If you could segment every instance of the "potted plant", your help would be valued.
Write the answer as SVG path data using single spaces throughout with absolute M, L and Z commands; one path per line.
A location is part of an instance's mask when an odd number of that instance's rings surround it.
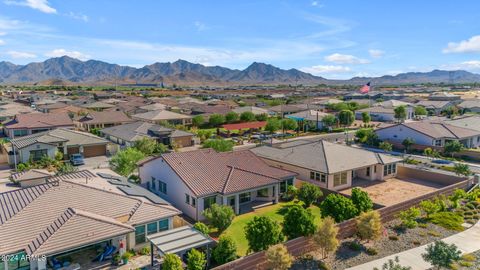
M 116 254 L 112 257 L 113 265 L 120 265 L 120 264 L 122 260 L 122 259 L 118 253 Z
M 127 264 L 129 260 L 132 256 L 133 255 L 129 252 L 125 252 L 121 257 L 122 259 L 124 264 Z

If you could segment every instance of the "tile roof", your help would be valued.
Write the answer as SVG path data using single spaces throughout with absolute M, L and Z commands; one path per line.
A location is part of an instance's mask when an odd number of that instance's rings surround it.
M 225 124 L 221 127 L 227 130 L 231 130 L 248 129 L 257 129 L 266 126 L 267 122 L 265 121 L 258 121 L 254 122 L 248 122 L 232 124 Z
M 89 171 L 78 172 L 50 178 L 50 183 L 8 192 L 0 193 L 0 238 L 3 242 L 0 246 L 0 254 L 9 254 L 23 250 L 29 250 L 32 254 L 41 255 L 46 253 L 55 252 L 56 248 L 65 248 L 72 244 L 78 245 L 83 239 L 90 242 L 106 240 L 113 234 L 123 234 L 131 231 L 130 226 L 146 223 L 180 214 L 178 210 L 169 205 L 163 205 L 145 202 L 140 199 L 90 186 L 88 181 L 98 177 Z M 38 242 L 40 238 L 48 240 L 43 243 Z M 49 233 L 45 230 L 52 226 Z
M 97 136 L 90 133 L 83 132 L 62 128 L 60 128 L 51 130 L 34 134 L 21 137 L 11 140 L 12 144 L 13 144 L 18 148 L 23 148 L 36 143 L 56 144 L 60 142 L 64 142 L 68 146 L 92 145 L 97 144 L 105 144 L 109 142 L 107 140 Z
M 72 126 L 73 128 L 73 123 L 67 113 L 58 113 L 54 114 L 50 113 L 30 113 L 28 114 L 20 114 L 15 116 L 15 118 L 9 121 L 4 124 L 6 128 L 12 129 L 16 129 L 25 128 L 29 129 L 34 128 L 42 128 L 61 127 Z
M 480 132 L 480 115 L 465 115 L 452 119 L 446 120 L 445 123 L 451 125 L 464 128 L 475 130 L 479 132 Z
M 198 196 L 202 196 L 217 193 L 222 193 L 226 194 L 274 183 L 284 178 L 295 176 L 295 173 L 269 166 L 266 163 L 249 151 L 242 151 L 218 153 L 212 149 L 202 149 L 194 151 L 163 154 L 161 156 L 167 163 L 180 177 L 192 191 Z
M 451 103 L 450 101 L 437 101 L 427 100 L 423 100 L 416 103 L 415 106 L 422 106 L 428 109 L 440 109 L 448 106 L 452 104 Z
M 114 107 L 114 105 L 99 101 L 97 101 L 95 102 L 86 104 L 82 106 L 82 107 L 90 109 L 103 109 L 110 108 Z
M 453 138 L 458 139 L 480 135 L 480 131 L 472 130 L 474 129 L 465 128 L 458 126 L 452 125 L 445 122 L 436 122 L 420 121 L 422 122 L 416 121 L 418 122 L 411 122 L 399 124 L 394 126 L 401 125 L 426 135 L 432 138 Z M 389 126 L 384 129 L 390 128 Z
M 90 124 L 95 124 L 116 123 L 123 123 L 132 122 L 133 120 L 128 117 L 124 112 L 120 111 L 103 111 L 99 112 L 95 111 L 91 111 L 93 112 L 90 112 L 86 115 L 77 117 L 75 120 L 76 122 Z
M 101 130 L 102 133 L 116 137 L 129 142 L 135 141 L 144 138 L 156 138 L 159 136 L 155 134 L 168 134 L 172 137 L 193 136 L 193 134 L 186 132 L 164 127 L 160 125 L 141 121 L 134 122 L 116 126 L 106 128 Z
M 261 108 L 253 106 L 243 106 L 245 107 L 240 107 L 233 109 L 233 111 L 239 114 L 243 113 L 244 112 L 251 112 L 255 114 L 255 115 L 262 114 L 268 114 L 268 110 Z
M 46 170 L 34 169 L 32 169 L 27 171 L 11 174 L 11 179 L 16 182 L 26 181 L 36 179 L 42 178 L 46 178 L 51 176 L 53 175 Z
M 470 100 L 466 100 L 462 102 L 458 105 L 458 107 L 466 109 L 473 108 L 480 108 L 480 99 L 472 99 Z
M 154 111 L 151 111 L 143 113 L 133 115 L 132 118 L 139 119 L 139 120 L 154 121 L 170 120 L 181 119 L 186 119 L 193 118 L 190 116 L 181 114 L 170 111 L 164 110 L 158 110 Z
M 391 156 L 372 152 L 339 144 L 331 143 L 327 141 L 321 140 L 317 142 L 295 142 L 292 144 L 288 143 L 281 148 L 276 148 L 268 146 L 257 147 L 249 150 L 258 156 L 267 159 L 278 161 L 321 172 L 331 174 L 373 165 L 376 164 L 383 164 L 401 161 L 401 159 Z

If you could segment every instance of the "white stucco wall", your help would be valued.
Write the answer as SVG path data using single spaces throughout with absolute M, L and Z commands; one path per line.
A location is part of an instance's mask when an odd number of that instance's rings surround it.
M 434 139 L 424 134 L 418 132 L 405 126 L 401 125 L 397 125 L 381 129 L 375 131 L 378 136 L 380 140 L 387 140 L 396 142 L 400 143 L 407 138 L 412 138 L 416 144 L 432 146 L 434 141 Z

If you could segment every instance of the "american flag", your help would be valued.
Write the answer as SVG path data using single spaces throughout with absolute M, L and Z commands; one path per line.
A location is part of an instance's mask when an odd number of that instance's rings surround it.
M 371 83 L 369 82 L 363 86 L 360 90 L 360 93 L 365 94 L 369 92 L 370 90 L 370 85 Z

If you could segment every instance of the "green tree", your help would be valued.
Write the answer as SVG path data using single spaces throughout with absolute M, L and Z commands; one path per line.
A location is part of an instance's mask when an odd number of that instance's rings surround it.
M 464 146 L 458 141 L 450 141 L 446 143 L 445 142 L 444 150 L 445 154 L 448 154 L 452 156 L 452 158 L 454 154 L 459 152 L 463 150 L 464 148 Z
M 219 139 L 208 139 L 202 144 L 202 148 L 211 148 L 217 151 L 218 152 L 224 152 L 233 151 L 233 145 L 234 145 L 233 141 L 229 140 Z
M 178 255 L 174 254 L 167 254 L 164 256 L 164 260 L 162 265 L 162 269 L 165 270 L 183 270 L 183 264 L 181 259 Z
M 281 231 L 281 226 L 277 222 L 273 220 L 269 217 L 263 216 L 254 216 L 254 218 L 246 224 L 245 229 L 245 233 L 249 248 L 250 251 L 257 252 L 262 250 L 266 250 L 270 246 L 280 243 L 284 240 L 284 236 Z
M 355 118 L 354 113 L 350 110 L 341 110 L 338 115 L 339 123 L 343 126 L 349 126 L 354 122 Z
M 249 111 L 247 111 L 243 112 L 240 116 L 240 120 L 243 122 L 251 122 L 256 120 L 255 114 L 254 113 Z
M 385 151 L 389 152 L 393 150 L 393 145 L 391 143 L 385 142 L 380 142 L 379 147 L 381 149 Z
M 255 117 L 257 121 L 266 121 L 268 119 L 268 115 L 265 113 L 261 113 L 263 114 L 257 114 Z
M 265 254 L 265 256 L 267 260 L 267 265 L 268 269 L 277 270 L 287 270 L 291 267 L 293 259 L 291 255 L 288 252 L 287 248 L 282 244 L 278 244 L 273 246 L 269 247 Z
M 289 239 L 293 239 L 302 236 L 310 236 L 315 232 L 315 228 L 314 217 L 310 209 L 306 209 L 297 204 L 293 204 L 295 205 L 290 206 L 287 211 L 284 217 L 283 228 L 283 234 Z
M 281 124 L 280 120 L 277 119 L 272 117 L 267 120 L 267 123 L 265 127 L 265 130 L 271 132 L 269 133 L 274 133 L 280 129 L 281 128 Z
M 371 120 L 371 117 L 369 113 L 367 112 L 362 112 L 362 120 L 364 124 L 368 124 Z
M 209 227 L 205 224 L 201 222 L 196 222 L 193 227 L 195 229 L 205 235 L 209 235 L 210 231 Z
M 327 196 L 324 201 L 320 204 L 320 208 L 322 217 L 330 216 L 337 222 L 341 222 L 357 216 L 358 212 L 357 208 L 356 208 L 351 199 L 345 197 L 341 195 L 332 193 Z
M 421 201 L 420 204 L 419 203 L 421 209 L 426 213 L 427 217 L 427 218 L 431 215 L 440 211 L 441 209 L 441 207 L 435 202 L 428 200 L 424 200 L 426 201 Z
M 402 122 L 406 119 L 407 115 L 407 113 L 406 106 L 402 105 L 403 106 L 398 106 L 394 108 L 394 116 L 397 121 Z
M 239 116 L 236 112 L 232 111 L 228 112 L 225 116 L 226 122 L 229 123 L 233 123 L 238 121 L 239 120 Z
M 285 199 L 288 200 L 292 200 L 296 198 L 298 193 L 298 189 L 293 185 L 288 185 L 287 189 L 285 193 Z
M 237 253 L 237 248 L 235 243 L 233 239 L 229 236 L 225 235 L 221 235 L 218 242 L 217 246 L 214 249 L 212 255 L 215 261 L 219 264 L 224 264 L 231 261 L 235 260 L 237 258 L 236 251 Z
M 401 220 L 402 224 L 405 228 L 415 228 L 418 224 L 416 220 L 420 215 L 421 213 L 419 209 L 415 207 L 412 207 L 408 209 L 403 211 L 402 211 L 398 214 L 398 218 Z
M 337 124 L 337 118 L 333 115 L 327 115 L 323 117 L 321 121 L 322 121 L 322 123 L 325 127 L 330 128 Z
M 232 222 L 234 217 L 235 217 L 235 214 L 231 206 L 225 205 L 219 205 L 215 203 L 214 204 L 210 206 L 211 207 L 203 211 L 203 214 L 208 221 L 221 232 L 228 228 Z
M 321 190 L 318 186 L 308 183 L 304 183 L 298 190 L 297 195 L 299 200 L 300 200 L 305 203 L 304 204 L 306 208 L 310 207 L 310 205 L 318 200 L 323 194 Z
M 147 156 L 154 154 L 159 154 L 163 153 L 167 151 L 167 147 L 163 144 L 159 143 L 153 139 L 149 138 L 143 138 L 134 142 L 133 147 L 135 148 Z
M 117 173 L 126 177 L 130 176 L 137 168 L 137 162 L 145 158 L 145 154 L 135 148 L 127 148 L 120 151 L 110 159 L 110 164 Z
M 366 240 L 376 240 L 380 238 L 382 234 L 383 230 L 380 214 L 376 211 L 367 211 L 369 212 L 364 212 L 360 214 L 360 215 L 357 219 L 357 231 L 361 239 Z
M 322 219 L 316 232 L 313 237 L 313 240 L 315 244 L 321 251 L 323 258 L 326 258 L 328 254 L 336 251 L 339 245 L 339 240 L 337 239 L 338 229 L 335 225 L 335 221 L 330 217 L 326 217 Z
M 192 118 L 192 122 L 193 126 L 198 127 L 202 126 L 205 122 L 205 120 L 203 116 L 201 115 L 197 115 Z
M 408 137 L 409 138 L 405 138 L 402 142 L 402 144 L 407 152 L 409 152 L 411 147 L 415 142 L 412 138 Z
M 209 118 L 209 125 L 213 127 L 217 127 L 225 123 L 225 117 L 223 115 L 219 114 L 211 114 Z
M 193 248 L 187 254 L 187 269 L 190 270 L 204 270 L 207 262 L 206 257 L 204 253 L 199 251 L 198 250 Z
M 368 194 L 366 191 L 364 191 L 357 187 L 356 187 L 352 189 L 351 198 L 352 201 L 359 213 L 364 212 L 366 212 L 373 209 L 373 203 Z
M 423 253 L 422 256 L 425 261 L 430 263 L 438 269 L 445 268 L 449 269 L 452 264 L 460 260 L 461 253 L 458 249 L 456 245 L 452 244 L 448 244 L 440 240 L 436 240 L 433 244 L 428 245 L 426 249 L 426 253 Z
M 421 106 L 417 106 L 414 111 L 415 115 L 422 116 L 426 116 L 427 114 L 427 109 L 426 111 L 425 107 Z
M 294 120 L 289 118 L 284 118 L 286 119 L 282 119 L 282 125 L 285 130 L 294 130 L 298 128 L 298 124 L 297 121 Z
M 469 166 L 467 164 L 463 163 L 455 163 L 454 167 L 454 171 L 457 175 L 462 176 L 468 176 L 472 174 L 472 173 Z

